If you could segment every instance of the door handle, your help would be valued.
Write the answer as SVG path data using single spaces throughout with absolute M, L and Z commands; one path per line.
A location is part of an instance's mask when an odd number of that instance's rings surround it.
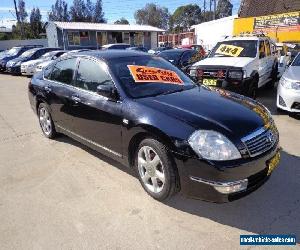
M 49 86 L 45 86 L 44 89 L 47 93 L 51 92 L 52 90 Z
M 77 104 L 82 101 L 81 100 L 78 96 L 72 96 L 71 98 L 74 103 Z

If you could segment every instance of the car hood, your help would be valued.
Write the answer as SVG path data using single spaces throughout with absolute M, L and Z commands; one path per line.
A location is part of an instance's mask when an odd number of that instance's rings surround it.
M 283 76 L 283 77 L 287 78 L 291 80 L 298 81 L 300 81 L 300 66 L 290 66 L 286 71 Z
M 191 125 L 196 129 L 204 129 L 220 131 L 228 135 L 229 133 L 239 139 L 268 124 L 270 120 L 268 111 L 259 103 L 249 98 L 230 92 L 224 90 L 204 87 L 195 87 L 193 89 L 166 95 L 162 95 L 154 97 L 149 97 L 136 100 L 153 109 L 157 110 Z
M 210 58 L 207 58 L 196 63 L 192 66 L 224 66 L 239 67 L 243 67 L 250 63 L 252 60 L 253 62 L 253 58 L 247 57 L 214 57 Z

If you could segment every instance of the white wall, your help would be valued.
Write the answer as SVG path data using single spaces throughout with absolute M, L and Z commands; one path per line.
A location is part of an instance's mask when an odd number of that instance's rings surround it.
M 210 50 L 214 47 L 217 42 L 223 39 L 227 36 L 232 36 L 233 34 L 233 25 L 234 19 L 238 16 L 234 15 L 236 16 L 232 16 L 219 19 L 213 21 L 207 22 L 192 26 L 193 27 L 195 31 L 196 41 L 197 44 L 203 45 L 206 50 Z
M 24 45 L 37 45 L 48 46 L 48 40 L 46 39 L 32 39 L 28 40 L 6 40 L 0 41 L 0 50 L 4 50 L 9 49 L 15 46 Z
M 155 48 L 158 47 L 158 36 L 157 32 L 151 32 L 151 48 Z

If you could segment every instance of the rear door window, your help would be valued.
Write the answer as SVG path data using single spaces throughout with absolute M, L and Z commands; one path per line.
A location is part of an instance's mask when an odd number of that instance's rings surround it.
M 101 64 L 95 61 L 88 59 L 81 59 L 79 65 L 76 78 L 75 86 L 88 91 L 96 92 L 97 90 L 97 86 L 102 85 L 113 85 L 113 82 L 111 78 L 101 66 Z
M 77 59 L 75 58 L 68 58 L 70 59 L 63 60 L 56 63 L 53 67 L 53 69 L 51 75 L 51 80 L 71 85 L 73 83 L 73 79 L 74 73 L 76 69 L 76 63 Z
M 259 46 L 259 57 L 262 58 L 266 57 L 266 54 L 265 45 L 264 41 L 260 41 Z

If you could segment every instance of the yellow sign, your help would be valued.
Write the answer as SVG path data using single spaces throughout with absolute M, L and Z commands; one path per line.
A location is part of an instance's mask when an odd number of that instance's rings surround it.
M 244 49 L 244 48 L 232 45 L 222 44 L 221 44 L 217 50 L 216 52 L 217 54 L 221 54 L 234 57 L 238 57 L 240 54 Z
M 183 82 L 177 74 L 176 72 L 159 68 L 143 66 L 133 65 L 128 65 L 128 67 L 133 77 L 135 82 L 143 83 L 148 82 L 155 83 L 168 83 L 181 85 L 184 83 Z

